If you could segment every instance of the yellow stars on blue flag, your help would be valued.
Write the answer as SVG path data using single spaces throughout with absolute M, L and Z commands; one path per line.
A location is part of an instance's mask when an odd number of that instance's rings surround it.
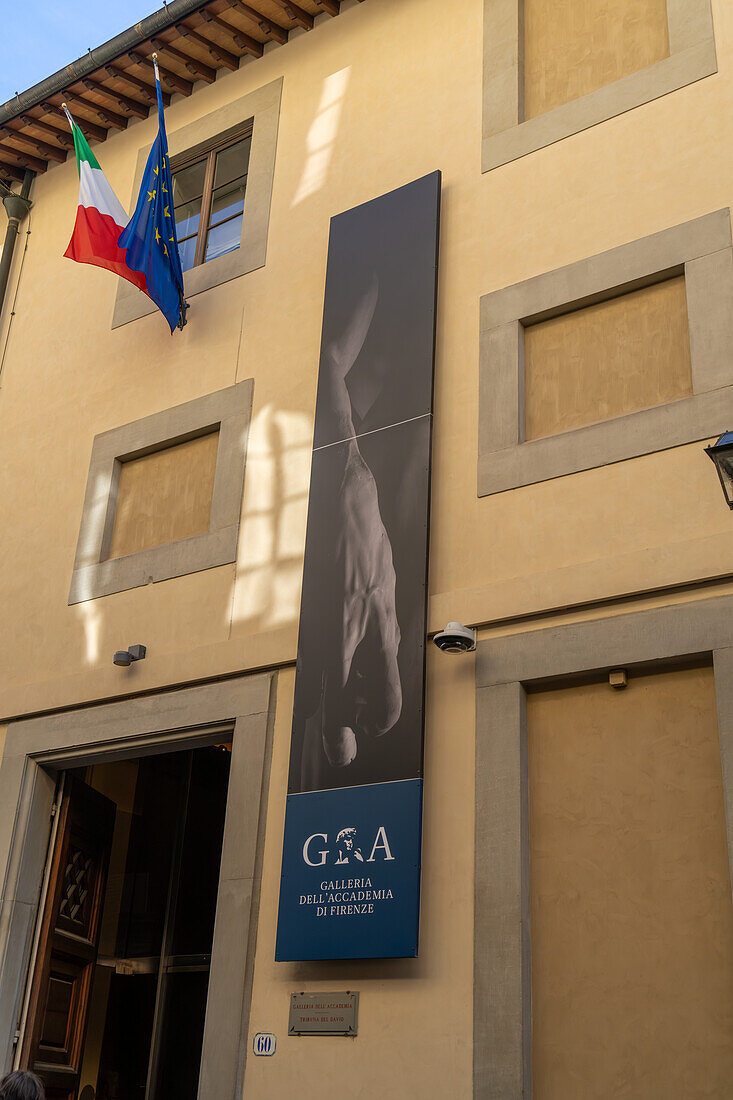
M 172 190 L 172 184 L 163 113 L 162 96 L 156 72 L 156 89 L 158 93 L 158 134 L 148 157 L 135 212 L 119 239 L 120 248 L 125 249 L 127 266 L 145 275 L 147 293 L 163 312 L 173 332 L 175 326 L 184 327 L 186 316 L 183 276 L 177 243 L 173 203 L 167 197 Z

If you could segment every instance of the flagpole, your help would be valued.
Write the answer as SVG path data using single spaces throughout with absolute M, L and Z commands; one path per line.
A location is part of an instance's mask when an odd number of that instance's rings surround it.
M 65 102 L 62 102 L 61 106 L 73 131 L 74 125 L 74 121 L 72 116 Z
M 157 59 L 158 55 L 157 52 L 153 52 L 151 56 L 154 67 L 155 77 L 157 82 L 160 83 L 159 69 L 158 68 Z

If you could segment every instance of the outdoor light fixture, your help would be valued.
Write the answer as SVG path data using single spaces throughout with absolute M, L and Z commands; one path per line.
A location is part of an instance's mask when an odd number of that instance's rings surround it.
M 114 652 L 113 663 L 118 666 L 126 667 L 139 660 L 145 659 L 146 653 L 146 646 L 139 644 L 128 646 L 128 649 Z
M 719 437 L 716 443 L 704 449 L 714 463 L 719 477 L 728 506 L 733 510 L 733 431 L 728 431 Z

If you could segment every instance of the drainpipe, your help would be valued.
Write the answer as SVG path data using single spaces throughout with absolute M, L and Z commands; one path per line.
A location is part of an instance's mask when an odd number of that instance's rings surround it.
M 8 223 L 0 263 L 0 319 L 2 315 L 4 300 L 20 223 L 24 220 L 32 204 L 28 196 L 35 173 L 26 169 L 20 194 L 9 193 L 2 199 L 8 216 Z

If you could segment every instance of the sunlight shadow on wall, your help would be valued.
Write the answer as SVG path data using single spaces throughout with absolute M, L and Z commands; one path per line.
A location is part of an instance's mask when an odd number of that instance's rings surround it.
M 85 638 L 85 660 L 87 665 L 97 665 L 99 661 L 99 646 L 102 617 L 99 600 L 89 599 L 82 587 L 87 584 L 91 585 L 91 578 L 86 579 L 82 577 L 81 601 L 75 605 L 75 611 L 82 624 Z M 109 480 L 105 477 L 97 476 L 94 488 L 93 510 L 98 522 L 99 517 L 98 513 L 106 513 L 110 490 Z M 96 559 L 93 551 L 92 538 L 96 524 L 92 522 L 87 525 L 86 543 L 82 542 L 80 564 L 93 564 Z
M 269 404 L 253 417 L 249 438 L 245 494 L 232 605 L 232 623 L 258 619 L 262 628 L 282 626 L 298 618 L 306 521 L 312 435 L 311 421 L 305 414 L 275 409 Z
M 301 178 L 292 205 L 296 205 L 321 188 L 324 184 L 331 158 L 333 146 L 337 134 L 342 107 L 350 75 L 350 66 L 330 75 L 324 80 L 321 98 L 316 115 L 309 129 L 306 141 L 306 159 Z

